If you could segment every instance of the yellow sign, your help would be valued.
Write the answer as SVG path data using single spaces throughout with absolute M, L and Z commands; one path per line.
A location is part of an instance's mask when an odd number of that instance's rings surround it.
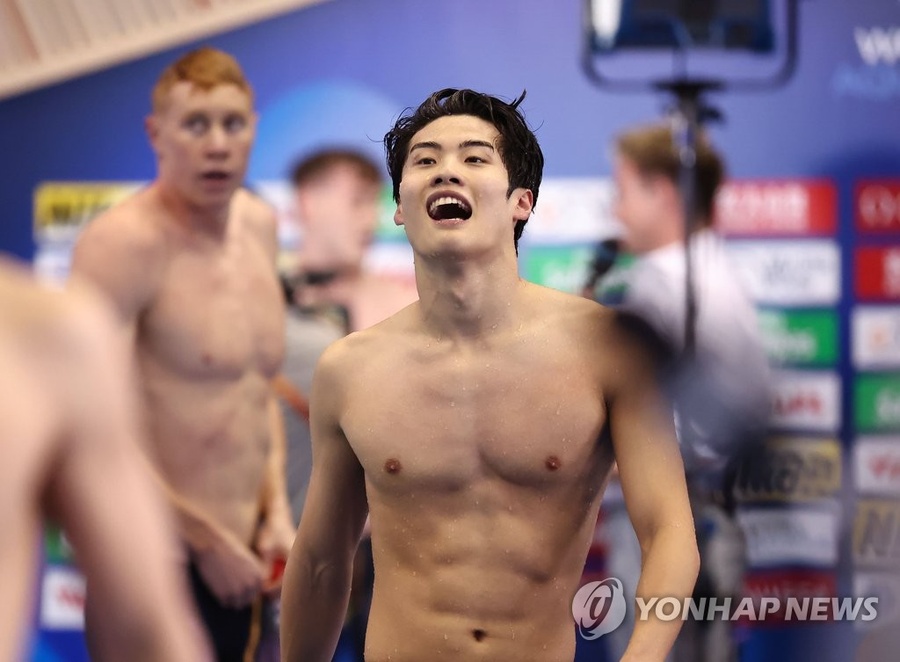
M 84 226 L 97 215 L 126 198 L 140 188 L 144 184 L 129 182 L 47 182 L 39 185 L 34 194 L 34 233 L 36 242 L 73 240 Z
M 808 501 L 837 496 L 841 486 L 841 447 L 836 439 L 819 439 L 796 437 L 775 437 L 766 440 L 765 447 L 753 453 L 751 457 L 743 463 L 738 474 L 735 487 L 735 497 L 742 502 L 773 502 Z

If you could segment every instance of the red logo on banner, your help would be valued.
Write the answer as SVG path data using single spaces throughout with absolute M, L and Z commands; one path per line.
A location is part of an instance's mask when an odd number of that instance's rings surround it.
M 829 598 L 837 596 L 837 581 L 835 571 L 804 569 L 792 569 L 780 571 L 755 571 L 748 574 L 744 581 L 744 593 L 756 603 L 764 599 L 778 599 L 778 609 L 774 612 L 769 612 L 761 621 L 772 624 L 783 623 L 788 617 L 787 611 L 790 606 L 801 607 L 805 598 Z
M 756 181 L 734 181 L 723 186 L 716 198 L 715 219 L 716 228 L 725 235 L 788 236 L 834 234 L 837 227 L 837 192 L 834 183 L 824 180 L 760 180 Z
M 858 183 L 855 188 L 855 220 L 857 231 L 871 233 L 894 232 L 900 233 L 900 178 L 891 180 L 865 180 Z
M 856 296 L 861 299 L 890 300 L 900 300 L 900 246 L 883 248 L 879 247 L 869 247 L 857 248 L 855 254 L 855 286 Z

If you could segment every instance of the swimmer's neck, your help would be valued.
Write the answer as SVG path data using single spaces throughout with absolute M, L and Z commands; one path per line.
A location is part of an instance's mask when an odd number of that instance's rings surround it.
M 204 233 L 217 238 L 223 237 L 226 231 L 231 213 L 231 205 L 240 191 L 235 191 L 227 204 L 212 206 L 201 206 L 193 203 L 172 186 L 168 185 L 162 181 L 158 180 L 151 185 L 151 191 L 154 192 L 159 202 L 164 208 L 173 222 L 185 229 Z
M 519 307 L 527 283 L 519 278 L 517 268 L 501 264 L 486 268 L 468 263 L 459 263 L 448 268 L 443 265 L 436 266 L 417 259 L 416 264 L 416 281 L 419 294 L 419 308 L 425 328 L 436 336 L 478 339 L 508 329 L 520 322 Z

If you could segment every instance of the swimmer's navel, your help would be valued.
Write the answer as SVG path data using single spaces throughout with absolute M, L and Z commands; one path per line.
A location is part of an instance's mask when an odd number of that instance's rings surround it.
M 561 467 L 561 462 L 559 458 L 555 455 L 551 455 L 546 458 L 545 463 L 545 467 L 550 471 L 556 471 Z
M 390 458 L 384 462 L 384 469 L 387 473 L 391 474 L 395 474 L 399 473 L 401 469 L 401 465 L 399 460 L 395 458 Z
M 478 642 L 483 641 L 487 634 L 485 630 L 479 629 L 473 629 L 472 632 L 473 638 Z

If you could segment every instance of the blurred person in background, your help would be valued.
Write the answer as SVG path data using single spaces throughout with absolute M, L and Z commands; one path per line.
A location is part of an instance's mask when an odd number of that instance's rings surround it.
M 196 662 L 210 659 L 203 633 L 191 603 L 184 577 L 179 573 L 180 550 L 165 505 L 141 454 L 136 392 L 129 357 L 115 341 L 114 317 L 95 294 L 74 284 L 68 292 L 52 291 L 36 284 L 22 266 L 0 259 L 0 474 L 0 661 L 25 660 L 26 629 L 39 558 L 38 545 L 45 520 L 60 524 L 73 545 L 78 565 L 91 583 L 94 603 L 104 615 L 92 632 L 93 647 L 104 659 L 143 662 Z
M 661 375 L 675 404 L 676 420 L 702 562 L 694 597 L 739 596 L 745 562 L 743 537 L 733 516 L 730 487 L 742 456 L 761 441 L 768 423 L 770 404 L 768 366 L 753 304 L 734 271 L 713 224 L 714 198 L 726 174 L 723 160 L 701 131 L 696 144 L 694 218 L 685 219 L 685 198 L 679 184 L 680 164 L 672 128 L 667 122 L 630 128 L 616 137 L 614 147 L 615 214 L 622 224 L 621 248 L 636 257 L 632 265 L 608 277 L 616 286 L 615 298 L 598 297 L 601 302 L 615 305 L 630 317 L 634 334 L 645 339 L 660 361 Z M 604 503 L 601 538 L 608 550 L 608 574 L 623 580 L 631 607 L 642 555 L 614 482 Z M 737 648 L 726 620 L 699 624 L 688 620 L 672 650 L 675 662 L 729 662 L 737 659 Z M 694 347 L 689 355 L 685 350 L 686 320 L 686 231 L 690 232 L 692 278 L 696 304 Z M 613 655 L 620 655 L 629 633 L 624 627 L 608 636 Z
M 308 417 L 308 400 L 314 367 L 324 349 L 340 337 L 375 324 L 417 299 L 414 280 L 375 271 L 366 265 L 366 256 L 373 243 L 381 209 L 381 200 L 385 179 L 379 166 L 359 150 L 329 146 L 298 159 L 291 172 L 294 206 L 300 231 L 300 245 L 282 255 L 282 281 L 288 305 L 286 324 L 286 352 L 283 370 L 275 385 L 281 398 L 287 441 L 287 487 L 295 522 L 299 523 L 307 490 L 312 463 Z M 335 659 L 363 660 L 364 635 L 373 579 L 370 541 L 366 537 L 360 546 L 354 566 L 353 588 L 347 621 Z
M 284 305 L 276 267 L 278 244 L 275 211 L 243 186 L 257 121 L 251 88 L 234 57 L 208 46 L 187 53 L 164 70 L 152 92 L 152 111 L 145 124 L 157 164 L 157 176 L 151 184 L 94 219 L 81 235 L 74 251 L 73 273 L 94 283 L 115 306 L 123 342 L 127 343 L 137 364 L 144 419 L 149 433 L 148 456 L 174 512 L 179 534 L 187 552 L 187 568 L 195 600 L 220 661 L 242 662 L 256 647 L 267 602 L 277 596 L 282 568 L 295 534 L 284 479 L 284 443 L 279 406 L 271 382 L 281 368 L 284 348 Z M 88 630 L 96 617 L 89 582 L 86 611 Z

